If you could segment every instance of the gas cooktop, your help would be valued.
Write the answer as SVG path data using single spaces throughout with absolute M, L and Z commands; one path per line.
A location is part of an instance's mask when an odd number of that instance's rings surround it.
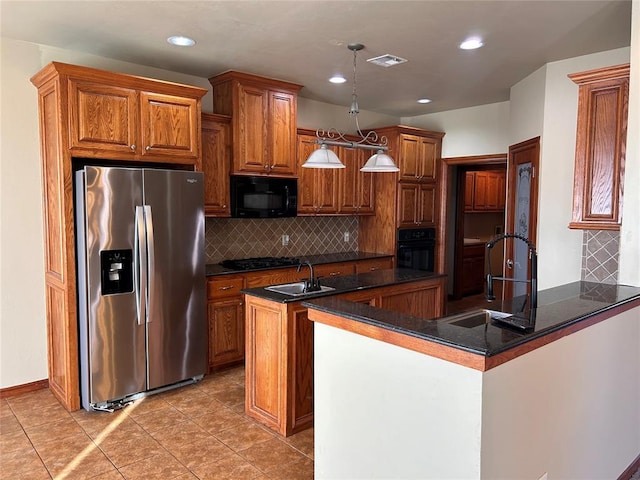
M 287 266 L 293 266 L 297 265 L 301 262 L 298 258 L 290 257 L 260 257 L 256 258 L 252 258 L 227 260 L 220 262 L 223 267 L 235 270 L 248 270 L 269 268 Z

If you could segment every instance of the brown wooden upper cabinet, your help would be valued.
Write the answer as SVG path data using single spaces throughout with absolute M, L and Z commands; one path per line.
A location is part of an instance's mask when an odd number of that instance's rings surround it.
M 198 167 L 203 171 L 205 179 L 205 215 L 215 217 L 230 217 L 230 182 L 229 178 L 231 166 L 231 142 L 230 117 L 222 115 L 207 113 L 202 113 L 202 165 Z
M 439 156 L 440 139 L 416 135 L 400 134 L 400 153 L 399 157 L 400 181 L 436 181 L 436 160 Z
M 578 118 L 577 122 L 572 221 L 568 227 L 578 229 L 619 230 L 622 222 L 622 206 L 629 91 L 630 64 L 626 64 L 568 75 L 579 86 L 578 95 Z
M 506 195 L 505 184 L 506 176 L 505 171 L 470 171 L 465 173 L 465 212 L 497 212 L 504 211 Z
M 190 97 L 179 95 L 147 91 L 121 84 L 119 78 L 97 78 L 91 74 L 86 78 L 68 77 L 70 146 L 75 156 L 151 161 L 160 160 L 165 162 L 194 163 L 199 158 L 200 100 L 197 95 Z M 75 72 L 82 76 L 82 72 Z
M 213 89 L 214 112 L 232 116 L 233 153 L 232 172 L 236 174 L 296 176 L 296 136 L 297 114 L 297 93 L 303 86 L 235 71 L 229 71 L 209 79 Z
M 56 62 L 52 62 L 32 77 L 31 81 L 38 89 L 39 118 L 43 183 L 43 205 L 44 225 L 46 314 L 48 342 L 48 380 L 50 390 L 68 410 L 80 409 L 80 384 L 79 380 L 75 242 L 74 236 L 73 157 L 95 159 L 103 163 L 129 161 L 164 164 L 169 163 L 190 167 L 200 164 L 201 98 L 207 93 L 206 89 Z
M 375 213 L 374 208 L 374 191 L 373 174 L 370 172 L 361 172 L 359 168 L 362 168 L 373 152 L 367 150 L 351 149 L 340 147 L 337 153 L 338 156 L 345 165 L 345 169 L 339 169 L 337 173 L 339 190 L 338 197 L 338 212 L 343 214 L 352 215 L 371 215 Z
M 298 215 L 321 215 L 338 214 L 338 180 L 337 169 L 298 168 Z M 299 166 L 303 164 L 309 156 L 318 146 L 315 142 L 316 136 L 311 131 L 299 129 L 297 137 L 297 157 Z

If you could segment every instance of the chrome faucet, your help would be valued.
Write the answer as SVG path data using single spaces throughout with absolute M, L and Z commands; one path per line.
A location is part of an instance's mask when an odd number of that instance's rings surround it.
M 487 301 L 491 301 L 495 300 L 495 296 L 493 292 L 493 281 L 497 280 L 513 282 L 530 283 L 530 292 L 529 323 L 523 328 L 533 328 L 535 321 L 535 310 L 537 307 L 537 253 L 534 245 L 524 236 L 517 234 L 506 233 L 493 239 L 486 244 L 487 252 L 487 270 L 486 283 L 487 287 L 486 296 Z M 529 275 L 529 279 L 524 280 L 501 276 L 495 278 L 491 272 L 491 265 L 490 256 L 491 250 L 495 244 L 509 238 L 513 238 L 526 243 L 528 248 L 531 265 Z M 524 301 L 518 313 L 523 313 L 527 302 L 527 297 Z M 514 263 L 510 260 L 511 264 Z
M 309 267 L 310 273 L 310 278 L 305 280 L 305 285 L 304 292 L 311 292 L 320 290 L 320 285 L 319 278 L 315 278 L 314 273 L 313 266 L 310 262 L 306 261 L 300 263 L 297 268 L 297 272 L 301 272 L 300 271 L 304 264 Z

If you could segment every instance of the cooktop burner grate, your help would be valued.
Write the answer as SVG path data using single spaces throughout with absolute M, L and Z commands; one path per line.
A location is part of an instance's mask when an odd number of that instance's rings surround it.
M 251 258 L 227 260 L 220 262 L 223 267 L 235 270 L 247 270 L 297 265 L 301 262 L 298 258 L 290 257 L 259 257 L 257 258 Z

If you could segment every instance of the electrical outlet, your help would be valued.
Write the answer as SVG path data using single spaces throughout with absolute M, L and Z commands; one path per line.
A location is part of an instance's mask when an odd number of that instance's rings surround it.
M 282 237 L 282 244 L 283 246 L 287 246 L 289 243 L 289 236 L 285 234 L 283 234 Z
M 343 239 L 344 237 L 344 242 L 349 242 L 350 237 L 350 233 L 347 231 L 348 232 L 344 232 Z

